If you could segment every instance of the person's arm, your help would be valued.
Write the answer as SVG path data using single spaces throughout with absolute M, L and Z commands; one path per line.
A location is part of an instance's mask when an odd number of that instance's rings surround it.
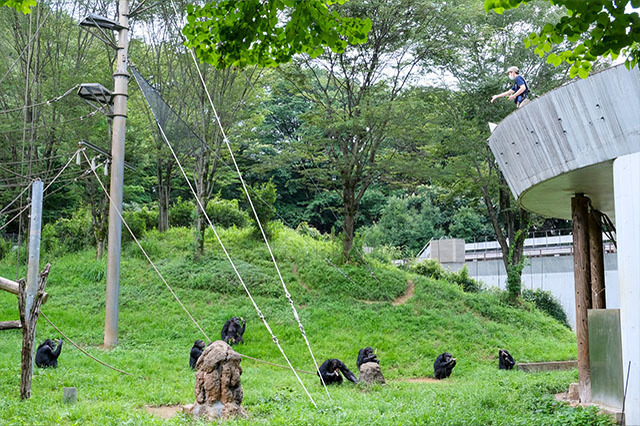
M 511 89 L 497 95 L 494 95 L 492 98 L 490 102 L 492 103 L 497 99 L 503 97 L 508 96 L 514 93 L 515 92 Z
M 522 84 L 517 91 L 510 95 L 508 99 L 511 100 L 513 100 L 523 93 L 526 89 L 526 85 L 524 84 Z

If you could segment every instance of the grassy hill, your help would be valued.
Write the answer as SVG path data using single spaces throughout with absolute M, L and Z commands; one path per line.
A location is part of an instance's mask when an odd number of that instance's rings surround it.
M 497 348 L 508 348 L 518 362 L 576 359 L 575 334 L 528 304 L 516 308 L 506 304 L 497 292 L 464 293 L 456 284 L 426 278 L 374 262 L 367 265 L 339 267 L 348 279 L 325 261 L 338 258 L 339 244 L 305 237 L 283 228 L 278 229 L 271 245 L 319 363 L 328 358 L 341 358 L 354 372 L 358 350 L 367 345 L 376 348 L 388 385 L 367 387 L 348 384 L 330 388 L 330 402 L 315 375 L 300 375 L 320 409 L 315 409 L 291 372 L 244 358 L 242 382 L 249 419 L 229 424 L 457 424 L 474 425 L 587 424 L 608 423 L 591 410 L 573 409 L 554 402 L 550 395 L 565 390 L 577 377 L 576 371 L 532 374 L 497 370 Z M 30 401 L 19 401 L 21 331 L 0 331 L 0 424 L 192 424 L 192 420 L 181 415 L 166 421 L 145 412 L 144 407 L 193 403 L 195 377 L 188 365 L 188 353 L 195 339 L 204 339 L 137 248 L 129 242 L 123 249 L 119 321 L 119 345 L 113 351 L 101 351 L 104 330 L 105 260 L 96 261 L 92 250 L 41 259 L 52 264 L 47 290 L 51 297 L 42 310 L 62 331 L 92 355 L 133 375 L 128 377 L 96 363 L 66 342 L 56 370 L 35 369 Z M 224 321 L 235 315 L 247 318 L 246 343 L 236 348 L 244 354 L 281 365 L 285 363 L 212 236 L 208 236 L 206 257 L 193 260 L 191 230 L 175 228 L 164 234 L 151 232 L 142 240 L 145 249 L 183 302 L 211 339 L 217 339 Z M 221 236 L 256 301 L 295 367 L 312 372 L 314 367 L 264 244 L 251 238 L 249 229 L 221 231 Z M 433 376 L 433 360 L 446 350 L 459 360 L 450 379 L 440 382 L 409 381 Z M 16 296 L 0 291 L 0 320 L 18 320 Z M 78 387 L 78 404 L 70 406 L 62 404 L 62 387 Z M 41 316 L 36 341 L 60 336 Z M 15 279 L 15 257 L 0 261 L 0 275 Z M 414 294 L 402 305 L 391 303 L 407 291 L 409 280 L 415 284 Z

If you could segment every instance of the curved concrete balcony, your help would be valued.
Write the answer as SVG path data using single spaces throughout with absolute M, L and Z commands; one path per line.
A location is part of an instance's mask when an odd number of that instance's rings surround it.
M 584 80 L 573 81 L 544 95 L 506 117 L 496 128 L 490 137 L 489 144 L 513 194 L 523 208 L 546 217 L 571 219 L 571 198 L 577 193 L 583 193 L 590 198 L 594 207 L 605 213 L 614 220 L 613 160 L 624 155 L 640 152 L 640 74 L 638 69 L 629 70 L 620 65 L 595 74 Z

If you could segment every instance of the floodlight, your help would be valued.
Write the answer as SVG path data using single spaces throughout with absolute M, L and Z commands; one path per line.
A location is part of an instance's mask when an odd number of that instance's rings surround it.
M 113 105 L 113 96 L 112 92 L 107 89 L 99 83 L 84 83 L 80 85 L 77 93 L 80 97 L 87 101 L 93 101 L 98 103 L 102 105 Z
M 95 27 L 103 29 L 108 30 L 118 31 L 125 28 L 115 21 L 95 14 L 89 14 L 83 19 L 79 23 L 80 26 L 91 27 Z

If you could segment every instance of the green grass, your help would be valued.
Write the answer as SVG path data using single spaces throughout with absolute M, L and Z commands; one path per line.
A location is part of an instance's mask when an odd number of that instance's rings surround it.
M 315 409 L 291 372 L 246 359 L 242 360 L 244 405 L 251 418 L 228 424 L 327 424 L 405 425 L 410 424 L 515 425 L 606 424 L 608 418 L 598 417 L 593 410 L 573 409 L 552 400 L 552 393 L 563 391 L 578 377 L 576 371 L 530 374 L 497 370 L 497 348 L 506 347 L 519 362 L 576 359 L 575 336 L 570 330 L 527 305 L 520 308 L 510 307 L 497 292 L 463 293 L 457 285 L 409 274 L 386 265 L 343 267 L 357 286 L 329 266 L 325 259 L 338 259 L 340 246 L 303 237 L 285 229 L 278 229 L 272 245 L 283 276 L 292 295 L 318 362 L 334 357 L 342 359 L 353 371 L 358 350 L 366 345 L 377 348 L 387 386 L 355 386 L 348 383 L 329 389 L 333 400 L 329 401 L 316 376 L 300 375 L 319 408 Z M 187 404 L 194 401 L 194 374 L 188 366 L 188 354 L 194 340 L 203 338 L 135 246 L 125 245 L 122 264 L 119 321 L 119 344 L 114 351 L 101 351 L 104 328 L 105 261 L 96 261 L 91 250 L 42 261 L 53 264 L 46 290 L 51 295 L 43 310 L 59 328 L 88 352 L 108 363 L 133 374 L 127 377 L 96 363 L 66 342 L 56 370 L 34 369 L 31 400 L 19 401 L 21 332 L 16 330 L 0 332 L 0 424 L 93 424 L 100 425 L 193 424 L 193 420 L 182 415 L 165 421 L 144 412 L 144 406 Z M 189 230 L 173 229 L 164 234 L 150 233 L 142 242 L 170 284 L 212 340 L 218 338 L 223 321 L 235 315 L 247 318 L 246 343 L 236 349 L 243 354 L 281 364 L 285 363 L 213 238 L 208 234 L 206 257 L 195 261 L 191 253 L 192 236 Z M 251 239 L 248 230 L 227 230 L 220 233 L 255 299 L 296 369 L 313 370 L 313 363 L 292 314 L 264 244 Z M 407 378 L 432 377 L 434 357 L 447 350 L 459 360 L 450 379 L 435 383 L 406 382 Z M 0 291 L 0 320 L 18 320 L 16 296 Z M 415 282 L 415 295 L 403 306 L 393 306 L 390 302 L 405 291 L 408 278 Z M 41 316 L 36 341 L 59 336 Z M 62 404 L 62 389 L 68 386 L 78 387 L 78 404 Z M 0 263 L 0 275 L 15 279 L 15 264 L 8 258 Z

